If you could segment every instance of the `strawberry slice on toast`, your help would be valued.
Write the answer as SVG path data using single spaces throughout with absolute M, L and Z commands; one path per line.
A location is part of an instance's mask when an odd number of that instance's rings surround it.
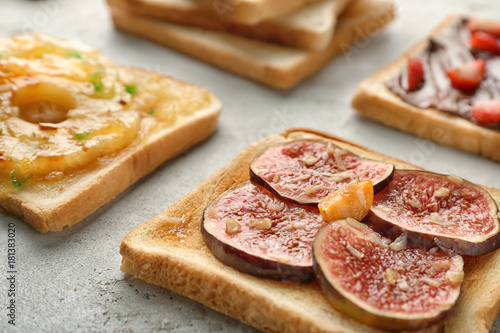
M 480 100 L 475 103 L 473 108 L 472 115 L 475 120 L 479 123 L 500 123 L 500 100 Z
M 484 32 L 479 31 L 472 34 L 469 41 L 471 47 L 476 50 L 489 52 L 496 55 L 500 55 L 500 45 L 498 41 L 494 35 Z
M 423 65 L 421 61 L 418 57 L 409 57 L 407 65 L 408 79 L 408 90 L 411 91 L 418 90 L 421 86 L 424 80 L 424 74 Z
M 500 37 L 500 22 L 498 21 L 483 18 L 475 17 L 474 18 L 470 18 L 467 23 L 467 26 L 470 32 L 473 34 L 477 32 L 482 32 L 487 33 L 493 35 L 497 37 Z
M 486 62 L 482 59 L 478 59 L 470 63 L 467 63 L 461 66 L 451 69 L 447 71 L 447 75 L 450 79 L 452 86 L 458 89 L 472 89 L 477 87 L 482 81 L 484 77 L 486 69 Z

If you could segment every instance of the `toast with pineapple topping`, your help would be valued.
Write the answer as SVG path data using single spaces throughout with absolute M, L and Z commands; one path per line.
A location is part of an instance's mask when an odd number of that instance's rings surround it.
M 163 162 L 209 136 L 216 128 L 221 105 L 219 100 L 207 90 L 163 75 L 142 69 L 116 65 L 98 51 L 74 41 L 61 40 L 47 35 L 33 34 L 0 39 L 0 211 L 20 218 L 40 232 L 59 231 L 78 222 Z

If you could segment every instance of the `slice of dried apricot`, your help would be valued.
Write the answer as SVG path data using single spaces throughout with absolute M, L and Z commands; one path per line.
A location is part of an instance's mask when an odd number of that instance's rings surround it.
M 373 201 L 374 194 L 373 183 L 369 180 L 355 180 L 350 183 L 332 192 L 318 203 L 318 207 L 324 218 L 329 222 L 350 217 L 358 221 L 361 221 L 369 211 Z

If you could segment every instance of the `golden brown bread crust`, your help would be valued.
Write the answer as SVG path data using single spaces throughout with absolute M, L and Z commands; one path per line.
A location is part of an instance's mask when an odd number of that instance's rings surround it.
M 336 23 L 336 19 L 332 19 L 332 24 L 329 29 L 323 26 L 324 21 L 320 30 L 313 27 L 305 26 L 306 21 L 300 26 L 283 23 L 282 20 L 266 20 L 253 25 L 240 24 L 226 20 L 221 20 L 216 14 L 208 12 L 199 8 L 192 8 L 184 6 L 176 6 L 174 2 L 165 4 L 154 1 L 142 0 L 118 0 L 114 5 L 126 10 L 133 9 L 134 14 L 160 20 L 167 21 L 171 23 L 236 34 L 250 38 L 279 44 L 291 47 L 314 51 L 324 49 L 328 44 L 334 32 Z M 337 0 L 332 4 L 327 6 L 328 9 L 335 8 L 331 12 L 331 16 L 341 12 L 350 0 Z
M 210 93 L 211 103 L 205 110 L 200 110 L 193 115 L 185 118 L 177 124 L 148 134 L 147 139 L 127 147 L 116 155 L 105 159 L 88 169 L 71 175 L 62 181 L 45 184 L 35 184 L 13 191 L 0 191 L 0 210 L 4 213 L 18 217 L 40 232 L 59 231 L 66 226 L 72 226 L 96 210 L 130 185 L 153 170 L 166 160 L 178 154 L 206 138 L 215 131 L 221 107 L 220 101 Z M 142 77 L 150 72 L 138 68 L 122 67 L 123 71 Z M 181 86 L 194 86 L 190 84 L 165 76 L 164 80 L 172 80 Z
M 383 69 L 361 82 L 352 100 L 352 104 L 361 114 L 385 124 L 424 138 L 430 139 L 438 143 L 487 157 L 500 163 L 500 131 L 486 128 L 474 124 L 467 120 L 436 109 L 420 109 L 404 102 L 386 87 L 387 82 L 402 71 L 406 64 L 408 56 L 418 54 L 427 46 L 428 37 L 417 43 L 395 61 Z M 431 36 L 436 35 L 446 26 L 455 19 L 465 15 L 455 14 L 449 16 L 443 21 L 431 32 Z
M 255 24 L 267 19 L 277 17 L 291 12 L 305 5 L 317 2 L 322 0 L 215 0 L 195 0 L 202 6 L 218 15 L 221 20 L 229 20 L 231 21 L 250 25 Z
M 266 332 L 380 332 L 346 317 L 335 311 L 325 298 L 317 283 L 302 285 L 265 280 L 241 273 L 215 259 L 202 239 L 200 228 L 204 208 L 220 194 L 232 186 L 249 179 L 249 164 L 258 152 L 268 146 L 288 140 L 309 137 L 327 139 L 362 156 L 395 164 L 397 168 L 419 168 L 410 164 L 378 153 L 355 143 L 327 133 L 298 128 L 288 130 L 280 134 L 268 137 L 248 147 L 226 166 L 213 174 L 195 189 L 158 216 L 131 231 L 122 242 L 120 252 L 123 257 L 121 270 L 149 282 L 168 288 Z M 470 332 L 487 333 L 499 312 L 500 282 L 497 277 L 497 271 L 500 267 L 500 250 L 484 256 L 465 260 L 465 277 L 461 295 L 456 305 L 444 321 L 421 332 Z M 500 204 L 500 190 L 487 188 L 496 201 Z
M 389 23 L 394 17 L 394 10 L 392 1 L 356 0 L 349 4 L 339 20 L 336 31 L 331 41 L 324 50 L 313 52 L 282 47 L 275 45 L 237 37 L 232 35 L 219 33 L 193 28 L 184 28 L 157 21 L 142 18 L 116 5 L 116 0 L 108 0 L 112 10 L 113 21 L 116 27 L 123 30 L 152 40 L 162 45 L 190 55 L 200 60 L 273 87 L 280 88 L 290 88 L 306 77 L 314 73 L 324 66 L 333 58 L 346 51 L 359 39 L 368 37 Z

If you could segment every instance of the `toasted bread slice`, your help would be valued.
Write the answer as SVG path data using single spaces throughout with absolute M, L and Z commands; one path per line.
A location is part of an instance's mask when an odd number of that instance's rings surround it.
M 227 20 L 221 20 L 215 15 L 208 12 L 197 5 L 195 0 L 120 0 L 116 2 L 116 6 L 125 9 L 132 10 L 136 14 L 154 19 L 166 21 L 170 23 L 207 29 L 240 35 L 248 38 L 277 43 L 286 46 L 314 51 L 325 49 L 332 37 L 337 23 L 337 18 L 350 0 L 327 0 L 306 6 L 282 17 L 266 20 L 251 26 L 232 22 Z
M 253 25 L 265 20 L 273 18 L 290 13 L 297 9 L 309 4 L 318 2 L 323 0 L 214 0 L 194 0 L 207 10 L 210 10 L 216 14 L 220 20 L 228 20 L 244 24 Z
M 266 280 L 245 274 L 221 263 L 211 254 L 202 237 L 200 225 L 205 207 L 228 188 L 249 179 L 249 165 L 256 154 L 266 147 L 289 140 L 304 138 L 316 138 L 332 140 L 334 144 L 367 158 L 392 163 L 398 168 L 419 169 L 414 165 L 386 156 L 354 143 L 329 134 L 307 129 L 291 129 L 280 134 L 267 137 L 247 148 L 226 166 L 213 174 L 195 189 L 158 216 L 131 231 L 121 243 L 122 270 L 148 282 L 168 288 L 266 332 L 380 332 L 357 322 L 338 313 L 327 300 L 316 282 L 304 285 Z M 421 332 L 470 332 L 487 333 L 499 312 L 500 281 L 497 277 L 497 270 L 500 266 L 500 250 L 484 256 L 465 260 L 465 278 L 458 302 L 444 321 Z M 496 202 L 500 204 L 500 189 L 486 188 L 492 195 Z
M 160 44 L 185 53 L 206 62 L 273 87 L 282 88 L 289 88 L 293 86 L 305 77 L 317 71 L 325 65 L 334 57 L 346 51 L 356 42 L 369 36 L 383 27 L 393 19 L 394 11 L 392 2 L 383 0 L 355 0 L 349 4 L 341 16 L 335 33 L 329 44 L 324 50 L 313 52 L 304 51 L 248 39 L 229 34 L 194 28 L 183 27 L 167 23 L 143 18 L 116 5 L 116 0 L 108 0 L 112 9 L 113 20 L 116 27 L 126 31 L 152 40 Z
M 96 62 L 98 51 L 85 48 L 79 48 L 69 42 L 46 36 L 15 37 L 28 41 L 20 52 L 28 52 L 34 57 L 32 71 L 26 86 L 21 86 L 22 76 L 5 83 L 2 97 L 7 97 L 2 106 L 2 115 L 11 114 L 1 122 L 0 149 L 3 157 L 0 163 L 0 211 L 20 218 L 40 232 L 59 231 L 80 221 L 143 176 L 149 173 L 167 159 L 176 155 L 209 136 L 216 128 L 221 106 L 220 101 L 205 89 L 156 73 L 137 68 L 116 66 L 108 61 L 109 67 L 99 67 L 103 77 L 99 82 L 85 82 L 88 78 L 80 69 Z M 23 106 L 5 103 L 12 94 L 10 89 L 16 89 L 10 103 L 19 98 L 22 90 L 31 87 L 45 86 L 49 82 L 58 83 L 57 95 L 51 97 L 48 88 L 37 96 L 32 94 L 24 97 L 41 106 L 40 115 L 51 110 L 44 109 L 49 98 L 59 99 L 67 92 L 83 89 L 73 96 L 76 103 L 75 109 L 67 111 L 67 119 L 60 122 L 49 123 L 45 122 L 33 123 L 24 119 Z M 131 116 L 138 120 L 128 127 L 136 130 L 131 142 L 108 153 L 98 152 L 92 157 L 87 156 L 94 150 L 93 141 L 118 136 L 111 127 L 106 127 L 103 133 L 90 129 L 97 122 L 101 123 L 114 122 L 114 113 Z M 29 49 L 30 41 L 39 39 L 50 46 L 50 51 L 40 53 L 43 59 L 54 59 L 56 63 L 75 65 L 62 74 L 36 74 L 39 63 L 36 59 L 37 52 L 43 50 L 39 46 Z M 27 141 L 43 135 L 40 151 L 32 154 L 19 149 Z M 57 155 L 44 159 L 53 152 L 74 144 L 74 155 Z M 75 131 L 74 137 L 64 137 L 64 143 L 55 136 L 64 134 L 67 128 L 70 134 L 81 122 L 87 131 Z M 0 72 L 9 67 L 8 57 L 0 60 Z M 110 90 L 111 69 L 119 79 Z M 33 138 L 28 140 L 22 131 L 33 131 Z M 111 96 L 87 97 L 87 94 L 107 94 Z M 69 79 L 73 70 L 79 81 Z M 43 146 L 52 139 L 55 145 Z M 13 143 L 16 148 L 11 152 L 8 148 Z M 84 63 L 87 56 L 93 58 L 88 63 Z M 10 40 L 1 40 L 2 46 Z M 47 68 L 56 68 L 50 62 Z M 17 156 L 26 153 L 25 159 Z M 16 130 L 20 131 L 19 135 L 13 134 Z M 61 168 L 61 162 L 67 163 Z M 24 176 L 18 176 L 24 170 Z
M 386 83 L 402 72 L 406 65 L 408 56 L 420 54 L 428 44 L 428 38 L 424 38 L 411 47 L 409 51 L 404 54 L 392 63 L 360 83 L 354 96 L 352 102 L 353 107 L 358 110 L 361 114 L 385 124 L 424 138 L 430 139 L 441 144 L 484 156 L 500 163 L 500 131 L 479 126 L 463 118 L 433 108 L 423 109 L 408 104 L 387 88 Z M 438 35 L 440 31 L 462 15 L 454 14 L 449 16 L 438 25 L 429 35 L 433 36 Z

